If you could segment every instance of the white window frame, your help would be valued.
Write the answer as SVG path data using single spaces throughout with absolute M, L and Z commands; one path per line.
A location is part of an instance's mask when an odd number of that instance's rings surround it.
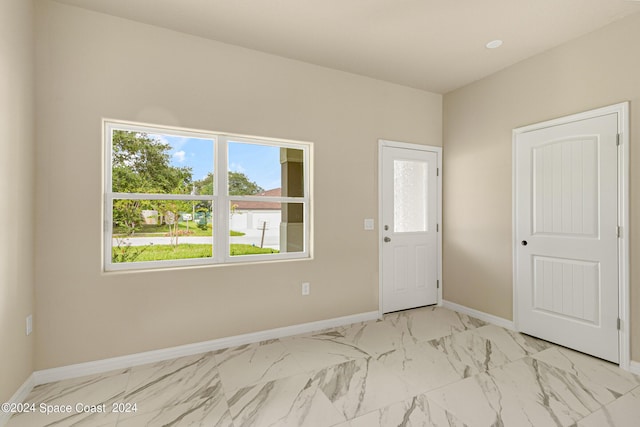
M 277 261 L 311 258 L 311 220 L 312 143 L 189 129 L 108 119 L 103 119 L 103 144 L 104 150 L 103 177 L 103 268 L 104 272 L 140 270 L 194 266 L 229 265 L 243 263 Z M 116 193 L 112 191 L 112 137 L 114 129 L 151 134 L 163 134 L 212 140 L 214 145 L 214 184 L 213 195 L 195 195 L 140 193 Z M 119 263 L 112 263 L 113 221 L 113 201 L 118 199 L 141 200 L 173 200 L 212 201 L 213 253 L 212 258 L 197 258 Z M 298 252 L 230 256 L 229 251 L 230 246 L 229 231 L 229 209 L 223 209 L 219 207 L 230 206 L 230 201 L 267 201 L 277 203 L 303 203 L 304 238 L 304 250 Z M 303 197 L 232 196 L 228 194 L 228 142 L 235 142 L 303 150 L 303 182 L 304 193 Z

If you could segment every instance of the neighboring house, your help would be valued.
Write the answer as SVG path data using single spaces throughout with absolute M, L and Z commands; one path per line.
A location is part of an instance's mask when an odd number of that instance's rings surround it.
M 248 230 L 266 230 L 265 235 L 273 234 L 277 236 L 281 220 L 281 203 L 277 202 L 257 201 L 237 201 L 232 204 L 231 229 L 236 231 L 245 232 Z M 257 196 L 276 197 L 281 197 L 281 188 L 275 188 L 255 195 Z
M 230 230 L 244 233 L 243 236 L 235 237 L 231 237 L 231 243 L 239 243 L 250 244 L 261 247 L 267 247 L 280 250 L 282 244 L 281 239 L 281 220 L 282 214 L 280 202 L 255 201 L 234 201 L 232 205 L 232 212 L 230 218 Z M 255 196 L 276 197 L 281 197 L 281 188 L 276 188 L 256 194 Z

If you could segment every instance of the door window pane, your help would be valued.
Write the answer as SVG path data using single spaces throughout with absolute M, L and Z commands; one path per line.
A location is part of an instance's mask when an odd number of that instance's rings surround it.
M 426 162 L 405 160 L 394 160 L 394 232 L 422 232 L 427 231 L 428 217 L 427 205 L 428 187 L 428 165 Z

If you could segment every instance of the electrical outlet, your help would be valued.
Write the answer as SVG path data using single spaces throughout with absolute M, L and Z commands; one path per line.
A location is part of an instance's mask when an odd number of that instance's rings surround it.
M 309 282 L 305 282 L 303 283 L 302 284 L 302 295 L 309 295 L 310 293 L 310 284 Z
M 31 334 L 33 330 L 32 315 L 28 315 L 26 318 L 26 334 L 27 336 Z

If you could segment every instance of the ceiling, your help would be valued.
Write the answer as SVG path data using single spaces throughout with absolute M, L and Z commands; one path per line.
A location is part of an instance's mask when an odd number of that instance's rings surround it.
M 627 0 L 56 0 L 64 3 L 223 42 L 437 93 L 445 93 L 484 77 L 517 62 L 597 29 L 632 13 L 640 13 L 640 2 Z M 485 48 L 485 43 L 495 39 L 503 39 L 503 46 L 492 50 Z

